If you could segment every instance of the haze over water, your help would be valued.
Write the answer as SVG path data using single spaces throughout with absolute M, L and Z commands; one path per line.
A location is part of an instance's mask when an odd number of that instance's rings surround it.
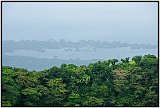
M 16 66 L 30 69 L 30 65 L 32 65 L 32 69 L 41 69 L 48 68 L 51 66 L 58 65 L 69 62 L 64 60 L 70 60 L 69 63 L 82 64 L 88 64 L 92 62 L 89 60 L 98 59 L 94 61 L 111 59 L 115 58 L 119 59 L 127 57 L 133 58 L 131 57 L 138 55 L 153 54 L 157 56 L 158 50 L 158 7 L 157 3 L 151 2 L 31 2 L 21 3 L 23 2 L 13 3 L 6 2 L 2 4 L 3 11 L 3 16 L 2 14 L 3 24 L 2 26 L 3 30 L 2 34 L 3 44 L 3 65 Z M 133 49 L 128 46 L 122 47 L 117 46 L 113 48 L 114 42 L 119 43 L 130 44 Z M 86 48 L 85 44 L 92 44 L 93 40 L 94 45 Z M 38 65 L 36 64 L 42 62 L 48 67 L 43 67 L 43 64 Z M 68 48 L 63 45 L 61 45 L 67 41 L 66 45 L 72 48 Z M 111 44 L 106 44 L 105 43 L 103 47 L 103 42 L 111 42 Z M 79 42 L 83 42 L 78 45 L 81 47 L 75 47 Z M 99 45 L 96 43 L 102 43 L 100 47 L 96 47 Z M 22 61 L 24 57 L 26 62 Z M 77 60 L 76 62 L 72 60 L 73 59 Z M 54 48 L 47 48 L 51 46 Z M 59 40 L 62 43 L 58 43 Z M 33 64 L 33 58 L 35 62 Z M 88 60 L 87 62 L 82 60 Z M 36 65 L 36 68 L 33 66 Z M 46 44 L 50 42 L 50 44 Z

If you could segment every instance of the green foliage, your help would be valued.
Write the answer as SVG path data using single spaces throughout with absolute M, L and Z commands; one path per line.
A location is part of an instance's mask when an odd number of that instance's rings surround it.
M 134 61 L 135 61 L 135 63 L 139 65 L 142 59 L 142 56 L 136 56 L 131 59 Z
M 86 101 L 84 101 L 83 105 L 86 106 L 102 106 L 104 102 L 105 101 L 101 98 L 99 98 L 88 96 L 87 98 L 86 96 Z
M 53 67 L 49 69 L 38 72 L 39 71 L 34 71 L 30 72 L 25 69 L 19 68 L 15 68 L 7 66 L 2 66 L 2 106 L 158 106 L 158 95 L 159 91 L 158 86 L 158 57 L 149 54 L 144 56 L 135 56 L 129 62 L 129 57 L 121 60 L 123 62 L 118 62 L 118 60 L 114 59 L 103 61 L 99 61 L 95 63 L 85 66 L 83 65 L 79 67 L 73 64 L 63 64 L 59 67 Z
M 129 57 L 128 57 L 124 59 L 122 59 L 120 60 L 124 63 L 128 63 L 129 61 Z

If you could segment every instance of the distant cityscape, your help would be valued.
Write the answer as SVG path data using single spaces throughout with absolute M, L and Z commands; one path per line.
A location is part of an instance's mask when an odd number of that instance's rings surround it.
M 158 47 L 158 45 L 144 44 L 137 43 L 133 44 L 118 42 L 113 42 L 105 41 L 103 42 L 91 40 L 80 40 L 76 42 L 68 41 L 64 40 L 66 39 L 62 39 L 57 41 L 55 40 L 40 41 L 36 40 L 23 40 L 19 41 L 9 40 L 3 41 L 2 45 L 3 49 L 3 54 L 7 52 L 11 52 L 17 50 L 29 50 L 40 51 L 44 51 L 44 49 L 64 49 L 64 51 L 96 51 L 96 49 L 100 48 L 107 49 L 114 48 L 118 48 L 129 47 L 131 49 L 157 49 Z
M 121 42 L 113 42 L 105 41 L 103 42 L 91 40 L 81 40 L 73 42 L 74 41 L 67 41 L 64 39 L 60 39 L 62 40 L 49 40 L 45 41 L 31 40 L 20 40 L 22 41 L 7 40 L 2 42 L 2 52 L 3 56 L 2 57 L 3 61 L 3 65 L 7 66 L 20 67 L 25 68 L 31 70 L 42 70 L 48 68 L 52 66 L 59 66 L 64 63 L 67 64 L 75 64 L 79 66 L 82 65 L 87 65 L 90 63 L 95 63 L 95 62 L 107 59 L 115 58 L 131 57 L 134 55 L 143 55 L 147 53 L 155 54 L 158 47 L 158 45 L 144 44 L 140 44 L 138 43 L 132 44 Z

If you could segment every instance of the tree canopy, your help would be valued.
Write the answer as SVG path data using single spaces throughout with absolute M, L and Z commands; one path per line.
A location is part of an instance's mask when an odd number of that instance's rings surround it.
M 117 59 L 112 59 L 104 61 L 100 61 L 95 63 L 90 64 L 87 66 L 83 65 L 81 66 L 77 66 L 73 64 L 63 64 L 59 67 L 55 67 L 41 71 L 28 71 L 25 69 L 6 66 L 2 66 L 2 106 L 158 106 L 158 92 L 159 94 L 158 85 L 158 57 L 149 54 L 144 56 L 136 56 L 131 59 L 127 58 L 122 58 L 121 61 Z

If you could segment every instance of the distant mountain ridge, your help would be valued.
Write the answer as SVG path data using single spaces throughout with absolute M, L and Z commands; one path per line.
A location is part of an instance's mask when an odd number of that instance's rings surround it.
M 64 63 L 67 64 L 73 64 L 73 63 L 79 66 L 80 65 L 88 65 L 89 63 L 93 63 L 99 60 L 95 59 L 91 60 L 86 60 L 72 59 L 68 60 L 60 59 L 53 58 L 55 59 L 39 58 L 30 57 L 22 56 L 11 56 L 3 55 L 2 60 L 3 61 L 2 64 L 4 66 L 9 66 L 16 67 L 25 68 L 29 70 L 41 70 L 49 68 L 52 66 L 59 66 Z

